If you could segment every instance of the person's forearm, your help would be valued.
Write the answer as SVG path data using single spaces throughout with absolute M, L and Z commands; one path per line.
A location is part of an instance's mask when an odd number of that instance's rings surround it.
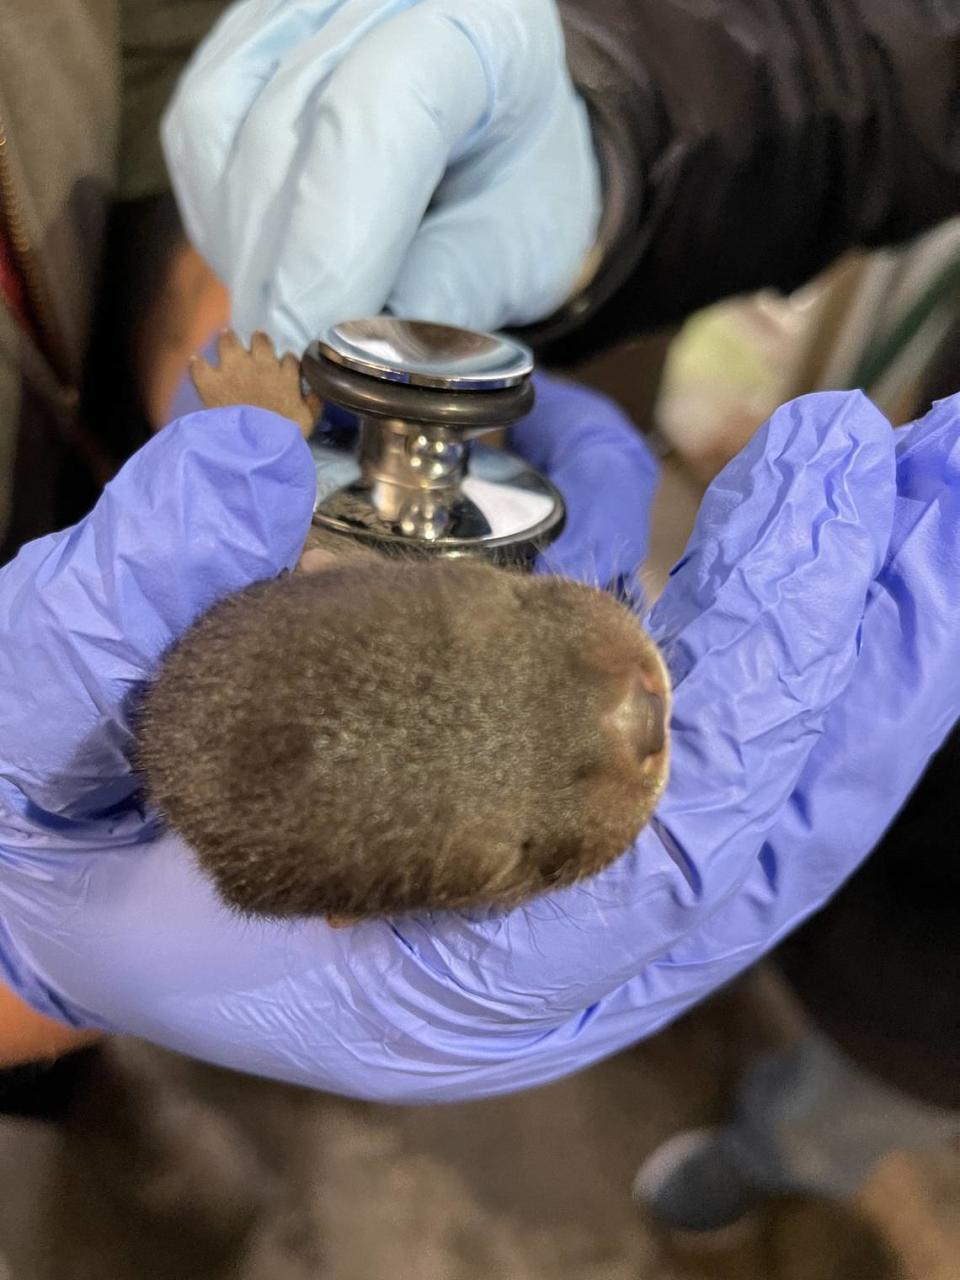
M 0 1070 L 28 1063 L 55 1059 L 68 1052 L 91 1045 L 102 1038 L 102 1032 L 71 1027 L 40 1015 L 5 986 L 0 983 Z
M 546 357 L 564 363 L 636 331 L 677 323 L 697 308 L 724 297 L 767 286 L 788 290 L 802 284 L 847 248 L 899 242 L 950 216 L 960 207 L 960 155 L 954 105 L 960 85 L 960 3 L 905 0 L 737 0 L 692 6 L 684 0 L 560 0 L 573 76 L 592 109 L 595 133 L 607 178 L 607 214 L 598 273 L 567 312 L 530 336 Z

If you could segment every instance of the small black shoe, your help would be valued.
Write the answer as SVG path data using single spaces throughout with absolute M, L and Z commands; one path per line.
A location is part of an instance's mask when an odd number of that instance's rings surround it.
M 727 1132 L 720 1127 L 681 1132 L 656 1149 L 640 1168 L 633 1182 L 632 1192 L 634 1200 L 651 1214 L 662 1226 L 679 1231 L 707 1232 L 716 1231 L 737 1222 L 763 1202 L 765 1194 L 749 1180 L 736 1160 Z

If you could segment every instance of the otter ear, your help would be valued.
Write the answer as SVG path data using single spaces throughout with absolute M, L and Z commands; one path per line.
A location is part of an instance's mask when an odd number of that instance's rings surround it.
M 459 903 L 489 903 L 502 899 L 510 901 L 530 891 L 522 848 L 512 824 L 504 822 L 501 814 L 485 821 L 475 821 L 453 828 L 448 837 L 448 847 L 453 856 L 449 874 L 445 879 L 444 889 Z

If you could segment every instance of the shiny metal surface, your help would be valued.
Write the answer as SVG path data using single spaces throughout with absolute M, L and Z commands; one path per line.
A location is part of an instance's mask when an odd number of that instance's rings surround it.
M 447 429 L 395 420 L 361 420 L 359 451 L 358 455 L 362 480 L 379 515 L 385 520 L 397 524 L 405 536 L 434 541 L 446 532 L 452 519 L 450 512 L 460 496 L 461 486 L 466 475 L 468 443 Z
M 476 437 L 512 424 L 533 406 L 533 355 L 520 344 L 498 336 L 382 316 L 335 326 L 305 352 L 301 367 L 305 381 L 320 398 L 355 415 L 358 430 L 348 442 L 316 436 L 311 443 L 317 465 L 318 493 L 313 520 L 328 530 L 374 545 L 380 550 L 453 556 L 478 555 L 513 564 L 528 564 L 564 527 L 565 509 L 559 491 L 524 462 L 501 451 L 476 447 Z
M 306 349 L 301 364 L 302 375 L 309 388 L 324 401 L 335 404 L 363 418 L 403 419 L 412 423 L 448 427 L 463 439 L 513 423 L 531 409 L 535 398 L 533 382 L 528 378 L 514 386 L 483 390 L 471 390 L 416 386 L 411 384 L 372 377 L 335 363 L 326 357 L 320 343 L 314 342 Z
M 565 522 L 565 506 L 557 489 L 518 457 L 475 444 L 465 460 L 463 477 L 455 486 L 442 490 L 398 486 L 365 476 L 357 449 L 316 439 L 311 443 L 317 474 L 317 494 L 313 520 L 325 529 L 369 543 L 384 551 L 447 556 L 479 556 L 510 564 L 531 564 L 538 553 L 558 536 Z
M 447 391 L 490 391 L 518 386 L 531 376 L 534 365 L 532 353 L 522 344 L 506 337 L 430 323 L 378 316 L 331 326 L 318 340 L 316 348 L 323 357 L 335 364 L 378 380 Z

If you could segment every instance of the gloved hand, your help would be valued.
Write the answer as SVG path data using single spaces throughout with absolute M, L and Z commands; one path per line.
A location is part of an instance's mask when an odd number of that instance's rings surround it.
M 594 243 L 601 203 L 599 176 L 587 116 L 567 74 L 562 33 L 553 0 L 237 0 L 200 47 L 182 80 L 162 129 L 169 168 L 190 238 L 232 291 L 234 326 L 246 336 L 255 328 L 267 329 L 279 347 L 299 351 L 327 324 L 391 309 L 405 316 L 489 329 L 533 321 L 550 313 L 570 292 Z
M 167 642 L 213 595 L 291 564 L 309 516 L 313 479 L 307 449 L 291 424 L 247 409 L 205 415 L 169 427 L 127 466 L 83 525 L 29 547 L 0 577 L 2 818 L 0 877 L 0 952 L 7 981 L 41 1011 L 67 1021 L 129 1032 L 216 1062 L 353 1095 L 410 1101 L 473 1096 L 538 1083 L 588 1062 L 651 1031 L 751 959 L 834 889 L 864 855 L 960 709 L 958 560 L 960 556 L 960 400 L 947 403 L 902 456 L 896 497 L 893 432 L 860 396 L 823 395 L 784 408 L 710 489 L 689 548 L 652 617 L 676 678 L 673 780 L 658 817 L 625 856 L 597 878 L 509 914 L 444 915 L 331 930 L 320 920 L 281 925 L 238 920 L 219 905 L 178 839 L 156 833 L 137 807 L 126 768 L 126 700 Z M 628 431 L 590 398 L 583 401 L 579 427 Z M 602 504 L 604 492 L 567 492 L 571 505 Z M 570 445 L 567 431 L 554 436 L 558 456 Z
M 650 1031 L 742 971 L 819 907 L 875 846 L 917 782 L 924 762 L 939 748 L 960 715 L 960 399 L 959 394 L 937 404 L 923 420 L 896 432 L 897 490 L 892 534 L 885 564 L 869 592 L 860 639 L 861 649 L 852 683 L 829 713 L 822 739 L 813 747 L 790 802 L 784 807 L 739 893 L 707 921 L 704 927 L 649 967 L 626 996 L 625 1026 L 633 1022 L 628 1006 L 646 1008 Z

